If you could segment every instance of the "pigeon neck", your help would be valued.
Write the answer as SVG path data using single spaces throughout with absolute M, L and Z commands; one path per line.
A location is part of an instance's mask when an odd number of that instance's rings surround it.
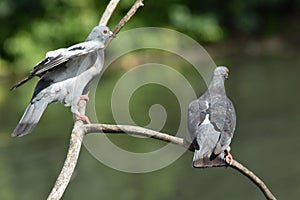
M 226 94 L 224 84 L 224 77 L 220 75 L 214 75 L 211 81 L 208 90 L 209 88 L 209 91 L 213 94 L 217 94 L 222 95 Z

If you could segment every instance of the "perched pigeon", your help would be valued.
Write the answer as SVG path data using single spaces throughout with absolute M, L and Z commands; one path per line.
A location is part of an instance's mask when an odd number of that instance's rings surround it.
M 195 149 L 193 161 L 193 167 L 202 167 L 225 166 L 224 158 L 228 164 L 232 161 L 232 157 L 230 153 L 229 154 L 230 148 L 229 146 L 235 130 L 236 122 L 236 117 L 235 110 L 232 103 L 228 97 L 227 99 L 224 82 L 228 77 L 229 70 L 225 67 L 217 67 L 214 71 L 208 90 L 198 99 L 190 103 L 188 111 L 188 126 L 190 134 L 193 140 L 192 144 Z
M 71 111 L 75 114 L 77 118 L 89 123 L 88 119 L 85 115 L 81 115 L 78 110 L 78 103 L 80 99 L 88 99 L 86 95 L 88 91 L 88 86 L 92 79 L 100 73 L 102 69 L 104 60 L 104 44 L 108 38 L 115 35 L 105 26 L 97 26 L 92 31 L 87 38 L 85 42 L 74 45 L 68 48 L 64 48 L 48 52 L 45 59 L 36 65 L 31 72 L 30 75 L 15 85 L 12 89 L 15 89 L 35 76 L 41 77 L 34 90 L 33 96 L 19 123 L 13 132 L 11 136 L 22 136 L 31 132 L 37 124 L 48 104 L 55 102 L 61 102 L 66 106 L 71 106 Z

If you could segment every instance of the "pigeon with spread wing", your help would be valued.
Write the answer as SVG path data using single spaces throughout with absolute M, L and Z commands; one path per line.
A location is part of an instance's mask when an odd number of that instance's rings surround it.
M 12 136 L 22 136 L 31 132 L 37 124 L 46 108 L 49 103 L 56 102 L 61 102 L 66 106 L 71 106 L 71 112 L 75 114 L 77 119 L 80 119 L 89 124 L 88 118 L 84 115 L 79 114 L 78 103 L 80 99 L 89 99 L 86 95 L 88 91 L 88 84 L 102 71 L 104 60 L 104 49 L 106 40 L 115 35 L 105 26 L 96 26 L 89 35 L 86 40 L 86 41 L 72 46 L 68 48 L 63 48 L 48 52 L 45 59 L 37 64 L 26 78 L 15 85 L 12 89 L 15 89 L 28 81 L 35 76 L 41 77 L 36 86 L 32 97 L 19 123 L 12 133 Z

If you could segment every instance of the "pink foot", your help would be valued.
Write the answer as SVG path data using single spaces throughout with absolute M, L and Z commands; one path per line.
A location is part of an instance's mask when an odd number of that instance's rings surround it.
M 88 117 L 84 115 L 76 115 L 76 120 L 80 120 L 84 122 L 86 124 L 91 124 L 91 123 Z
M 224 159 L 227 164 L 231 165 L 233 160 L 233 158 L 229 151 L 227 150 L 225 150 L 225 154 Z
M 89 101 L 89 99 L 88 95 L 81 95 L 80 98 L 80 100 Z

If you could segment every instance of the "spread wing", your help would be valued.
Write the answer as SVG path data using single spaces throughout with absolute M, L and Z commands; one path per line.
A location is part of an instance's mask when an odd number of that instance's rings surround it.
M 12 87 L 12 90 L 22 85 L 35 76 L 41 77 L 42 76 L 47 72 L 52 70 L 64 63 L 75 57 L 77 57 L 85 55 L 94 51 L 98 49 L 104 48 L 104 44 L 100 42 L 96 41 L 88 41 L 86 42 L 80 43 L 72 46 L 68 48 L 64 48 L 53 51 L 48 52 L 45 59 L 37 64 L 33 69 L 29 75 L 29 76 L 22 80 Z

